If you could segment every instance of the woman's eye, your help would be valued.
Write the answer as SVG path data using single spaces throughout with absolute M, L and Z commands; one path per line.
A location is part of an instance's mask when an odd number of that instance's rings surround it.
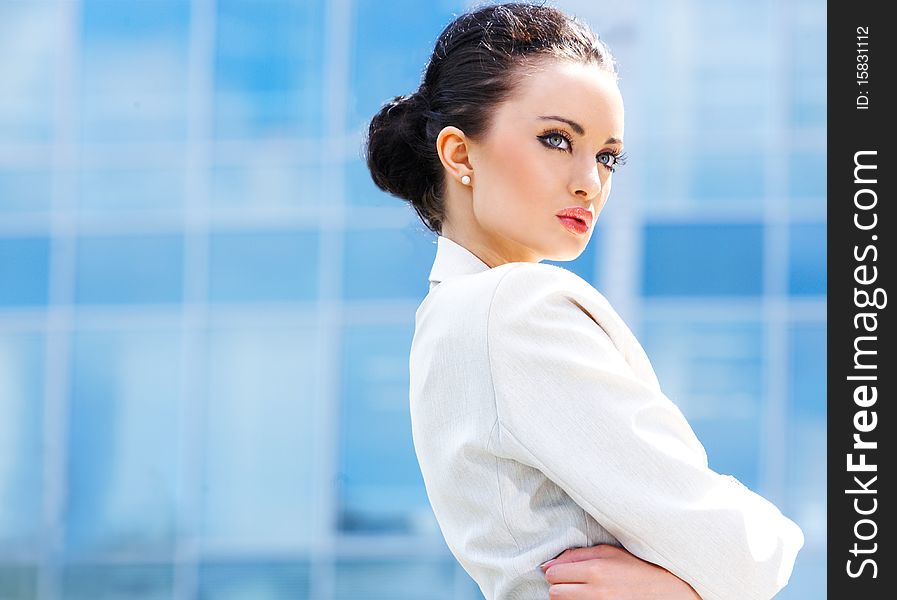
M 569 145 L 568 141 L 563 135 L 556 133 L 550 133 L 542 137 L 546 144 L 553 148 L 561 150 L 566 150 L 568 146 L 565 146 L 565 144 Z
M 603 152 L 596 157 L 599 163 L 607 167 L 612 172 L 621 165 L 626 164 L 626 153 Z M 606 156 L 608 160 L 601 159 Z
M 552 145 L 560 147 L 562 144 L 566 142 L 566 141 L 563 137 L 558 134 L 551 134 L 548 139 L 551 140 L 556 140 L 557 142 L 558 143 L 550 142 Z

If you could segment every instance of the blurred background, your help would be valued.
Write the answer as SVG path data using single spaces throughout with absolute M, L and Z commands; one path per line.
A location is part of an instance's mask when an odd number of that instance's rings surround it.
M 0 0 L 0 599 L 150 599 L 477 600 L 479 589 L 449 554 L 433 517 L 414 456 L 408 414 L 408 358 L 416 308 L 426 294 L 436 241 L 408 206 L 374 188 L 361 156 L 362 131 L 383 101 L 415 90 L 438 33 L 471 3 L 459 0 Z M 760 1 L 656 0 L 610 3 L 572 0 L 550 3 L 590 23 L 617 56 L 626 111 L 627 165 L 617 171 L 613 192 L 586 253 L 567 266 L 604 292 L 641 341 L 668 396 L 681 407 L 707 449 L 711 465 L 764 495 L 802 526 L 807 542 L 781 599 L 825 598 L 825 323 L 826 7 L 822 0 Z

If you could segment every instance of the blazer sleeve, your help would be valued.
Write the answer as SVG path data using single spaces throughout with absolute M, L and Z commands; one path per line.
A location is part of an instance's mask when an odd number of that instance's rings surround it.
M 804 538 L 801 529 L 768 501 L 732 478 L 709 469 L 704 450 L 679 408 L 656 387 L 638 377 L 602 326 L 600 315 L 590 314 L 570 291 L 573 274 L 549 265 L 533 265 L 540 268 L 513 268 L 500 280 L 490 306 L 487 339 L 498 423 L 498 452 L 539 470 L 554 482 L 636 556 L 663 567 L 690 584 L 704 600 L 768 600 L 787 584 Z

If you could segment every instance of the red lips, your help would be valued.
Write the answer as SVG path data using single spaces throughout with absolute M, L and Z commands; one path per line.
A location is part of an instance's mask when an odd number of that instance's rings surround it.
M 557 214 L 557 216 L 577 219 L 583 221 L 588 229 L 590 228 L 593 220 L 593 215 L 589 210 L 579 207 L 572 207 L 561 210 Z

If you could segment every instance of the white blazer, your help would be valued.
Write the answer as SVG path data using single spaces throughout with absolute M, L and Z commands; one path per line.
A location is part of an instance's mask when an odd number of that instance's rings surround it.
M 643 348 L 603 295 L 572 271 L 549 264 L 514 262 L 491 268 L 462 246 L 439 235 L 429 292 L 416 311 L 416 326 L 410 353 L 410 409 L 414 446 L 431 506 L 450 551 L 478 585 L 487 600 L 546 600 L 549 586 L 538 566 L 569 548 L 610 543 L 663 567 L 689 583 L 704 600 L 768 600 L 787 583 L 804 538 L 801 529 L 768 501 L 729 476 L 710 470 L 705 450 L 677 406 L 663 393 Z

